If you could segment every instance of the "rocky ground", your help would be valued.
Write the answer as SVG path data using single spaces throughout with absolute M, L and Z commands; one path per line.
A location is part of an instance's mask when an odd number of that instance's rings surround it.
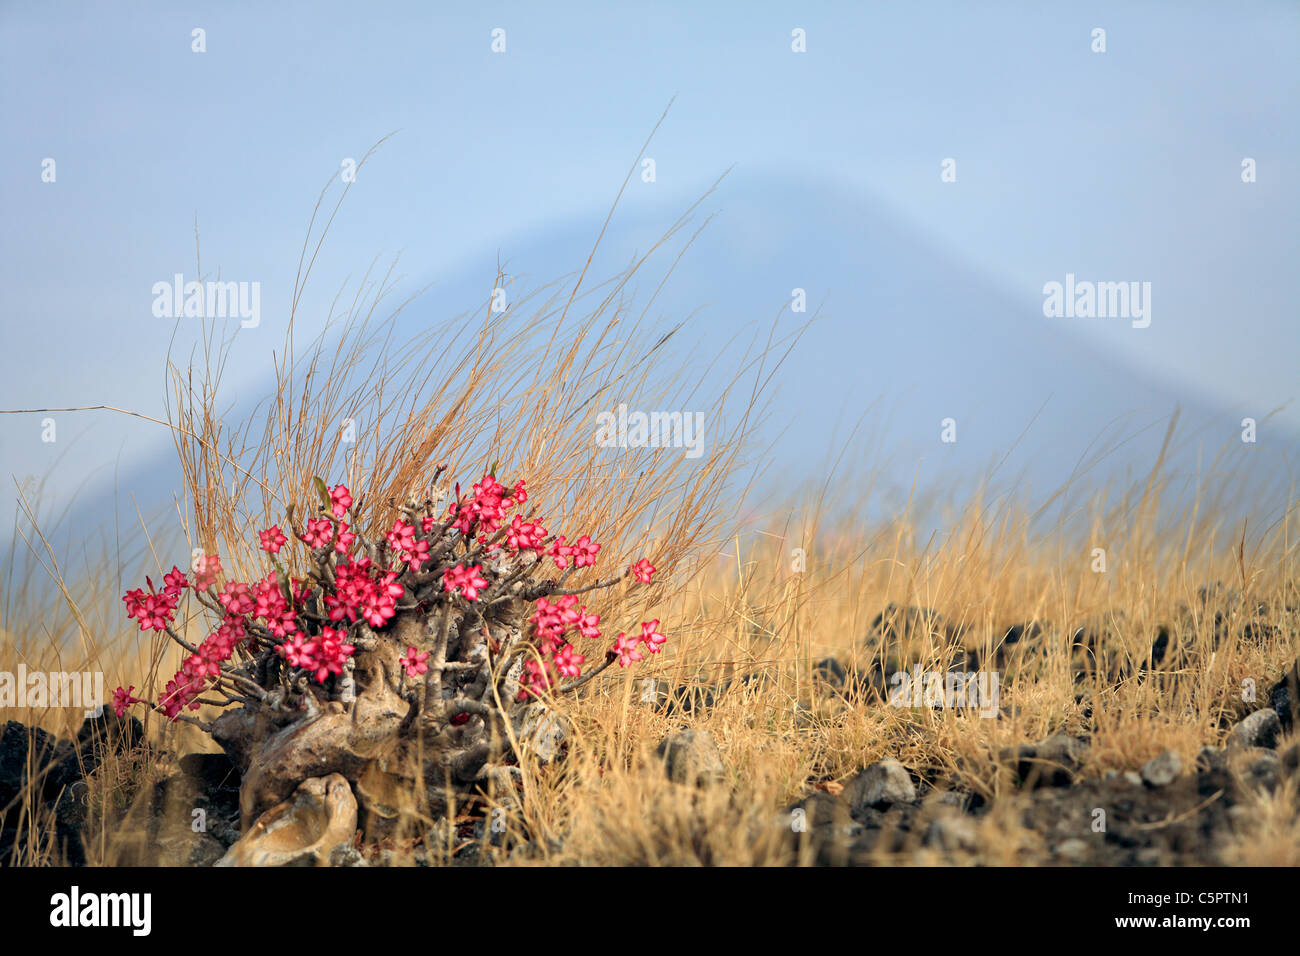
M 867 865 L 905 860 L 924 863 L 989 862 L 989 846 L 1008 840 L 1036 840 L 1047 852 L 1046 863 L 1105 866 L 1214 865 L 1233 861 L 1223 853 L 1250 823 L 1261 793 L 1300 785 L 1300 741 L 1275 750 L 1282 724 L 1276 710 L 1262 709 L 1236 726 L 1226 748 L 1205 747 L 1192 767 L 1168 750 L 1134 771 L 1077 780 L 1089 742 L 1060 733 L 1003 755 L 1017 782 L 1017 792 L 994 800 L 929 784 L 892 757 L 875 762 L 842 784 L 827 784 L 772 817 L 772 826 L 786 831 L 790 859 L 822 865 Z M 224 856 L 239 837 L 238 777 L 224 754 L 189 754 L 178 760 L 175 771 L 156 783 L 129 813 L 144 831 L 118 862 L 141 865 L 212 865 Z M 56 741 L 11 721 L 0 738 L 0 800 L 13 801 L 27 776 L 22 767 L 40 767 L 54 836 L 73 865 L 85 862 L 80 833 L 85 822 L 86 768 L 94 770 L 98 746 L 133 746 L 132 725 L 110 719 L 88 723 L 77 741 Z M 725 787 L 727 768 L 712 737 L 705 731 L 683 730 L 667 736 L 658 749 L 668 778 L 685 787 Z M 341 844 L 323 861 L 339 865 L 381 865 L 396 861 L 421 862 L 422 854 L 384 846 L 358 847 Z M 486 819 L 464 821 L 456 863 L 472 865 L 484 859 Z M 6 859 L 25 834 L 12 826 L 0 838 Z M 514 847 L 515 855 L 527 859 L 535 849 L 525 844 Z M 195 811 L 202 811 L 203 827 L 194 828 Z
M 1130 769 L 1096 769 L 1090 734 L 1075 729 L 1002 749 L 989 759 L 1005 784 L 990 791 L 916 760 L 878 759 L 851 775 L 808 783 L 805 796 L 767 816 L 787 862 L 823 865 L 870 865 L 886 863 L 1144 866 L 1239 864 L 1242 841 L 1266 839 L 1260 818 L 1275 811 L 1285 821 L 1284 838 L 1300 843 L 1300 663 L 1299 659 L 1263 688 L 1258 705 L 1247 705 L 1191 760 L 1169 749 Z M 37 840 L 54 845 L 54 858 L 85 864 L 91 778 L 109 761 L 119 777 L 133 766 L 150 766 L 125 799 L 98 811 L 137 837 L 118 845 L 114 859 L 121 864 L 204 866 L 239 858 L 239 776 L 223 754 L 172 755 L 149 750 L 139 721 L 108 715 L 86 721 L 75 739 L 63 740 L 11 720 L 0 734 L 0 859 L 8 862 Z M 932 610 L 891 607 L 873 622 L 867 656 L 856 661 L 827 658 L 817 665 L 814 697 L 846 709 L 887 707 L 885 672 L 906 662 L 893 651 L 919 630 L 951 639 L 951 668 L 979 667 L 977 656 L 961 648 L 952 629 Z M 283 864 L 377 865 L 432 862 L 418 845 L 360 844 L 354 800 L 347 816 L 325 780 L 301 790 L 283 813 L 288 851 L 263 858 Z M 663 737 L 656 754 L 661 773 L 684 792 L 724 791 L 737 784 L 726 747 L 702 729 L 679 729 Z M 453 864 L 552 859 L 556 845 L 513 835 L 510 846 L 491 832 L 487 816 L 471 809 L 456 820 Z M 1104 634 L 1076 630 L 1081 674 L 1113 669 L 1116 680 L 1175 661 L 1185 664 L 1191 654 L 1172 627 L 1158 629 L 1147 659 L 1127 668 L 1108 659 Z M 695 723 L 755 677 L 702 685 L 653 687 L 641 702 L 673 721 Z M 1281 637 L 1260 608 L 1248 615 L 1215 619 L 1216 641 Z M 1031 645 L 1045 627 L 1029 624 L 1010 629 L 997 650 L 999 665 Z M 556 721 L 543 721 L 536 741 L 546 762 L 564 758 L 564 730 Z M 904 717 L 892 727 L 901 738 L 921 728 Z M 799 705 L 812 715 L 817 701 Z

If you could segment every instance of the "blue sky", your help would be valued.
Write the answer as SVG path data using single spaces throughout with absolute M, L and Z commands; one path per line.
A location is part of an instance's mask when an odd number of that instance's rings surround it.
M 0 152 L 0 288 L 4 289 L 0 408 L 108 403 L 160 416 L 171 323 L 151 315 L 152 283 L 194 271 L 196 221 L 207 274 L 261 282 L 263 325 L 240 339 L 238 376 L 262 382 L 280 341 L 307 221 L 321 185 L 383 135 L 397 131 L 360 175 L 318 265 L 299 322 L 318 326 L 337 286 L 379 256 L 401 255 L 402 289 L 461 282 L 486 259 L 534 253 L 551 231 L 596 230 L 642 141 L 671 97 L 677 100 L 648 153 L 657 163 L 656 183 L 632 182 L 625 214 L 664 227 L 723 170 L 807 183 L 882 210 L 1034 314 L 1043 284 L 1066 276 L 1154 283 L 1152 327 L 1137 331 L 1123 321 L 1079 320 L 1070 328 L 1140 377 L 1262 416 L 1296 397 L 1300 329 L 1291 278 L 1298 257 L 1300 9 L 1291 3 L 955 4 L 480 4 L 466 10 L 439 4 L 139 4 L 0 6 L 0 116 L 7 144 Z M 57 497 L 171 446 L 165 431 L 134 420 L 61 416 L 58 447 L 42 445 L 36 420 L 0 415 L 0 502 L 11 502 L 9 475 L 50 474 Z M 841 317 L 861 307 L 864 319 L 835 340 L 805 339 L 808 350 L 871 349 L 870 302 L 836 301 L 834 277 L 820 285 Z M 849 247 L 874 225 L 848 221 L 824 242 Z M 1300 408 L 1293 402 L 1280 418 L 1293 437 L 1300 432 Z M 1241 182 L 1242 158 L 1256 160 L 1258 182 Z M 956 159 L 957 182 L 940 182 L 941 162 Z M 57 182 L 41 182 L 41 161 L 56 159 Z M 554 265 L 542 257 L 516 263 L 529 274 Z M 806 30 L 807 53 L 791 51 L 793 29 Z M 1106 53 L 1090 50 L 1095 27 L 1106 29 Z M 191 52 L 192 29 L 205 30 L 206 53 Z M 491 52 L 492 29 L 505 29 L 506 52 Z M 728 289 L 696 289 L 701 298 L 726 300 Z M 725 187 L 709 208 L 729 214 Z

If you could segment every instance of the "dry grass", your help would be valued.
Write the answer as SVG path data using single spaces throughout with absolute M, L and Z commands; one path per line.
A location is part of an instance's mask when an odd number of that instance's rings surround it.
M 894 755 L 927 780 L 995 797 L 1011 786 L 993 759 L 1000 749 L 1065 729 L 1093 734 L 1086 776 L 1132 768 L 1167 747 L 1189 759 L 1243 711 L 1241 682 L 1253 679 L 1261 693 L 1300 652 L 1294 503 L 1265 526 L 1224 526 L 1237 475 L 1213 472 L 1174 490 L 1160 463 L 1128 493 L 1097 493 L 1080 508 L 1061 496 L 1032 509 L 1012 498 L 956 502 L 944 536 L 930 536 L 910 512 L 872 525 L 824 490 L 796 501 L 781 521 L 738 527 L 766 385 L 792 339 L 761 338 L 728 366 L 727 387 L 716 388 L 717 369 L 688 362 L 690 326 L 657 327 L 633 291 L 645 259 L 600 285 L 588 286 L 584 274 L 519 295 L 503 274 L 509 308 L 460 316 L 397 347 L 391 343 L 404 303 L 382 322 L 374 318 L 392 290 L 391 276 L 363 282 L 334 325 L 303 351 L 296 347 L 290 322 L 272 395 L 233 425 L 219 397 L 226 352 L 209 327 L 197 363 L 172 367 L 172 423 L 186 482 L 180 509 L 188 546 L 219 554 L 231 575 L 247 578 L 259 569 L 252 531 L 312 506 L 312 475 L 349 482 L 376 526 L 391 522 L 397 501 L 423 493 L 436 463 L 471 481 L 495 461 L 498 476 L 527 479 L 537 510 L 602 542 L 611 567 L 645 553 L 663 570 L 660 584 L 634 605 L 617 588 L 598 609 L 608 621 L 663 620 L 668 652 L 634 670 L 605 673 L 566 706 L 575 728 L 563 765 L 528 770 L 520 811 L 507 824 L 541 850 L 527 859 L 491 850 L 499 862 L 765 865 L 785 861 L 780 810 L 815 786 L 843 780 L 882 755 Z M 155 575 L 181 561 L 169 553 L 105 554 L 67 583 L 54 546 L 34 532 L 24 540 L 64 595 L 53 613 L 12 579 L 5 583 L 0 669 L 104 670 L 106 685 L 156 686 L 174 664 L 175 651 L 131 632 L 110 597 L 97 617 L 86 609 L 134 581 L 142 565 Z M 954 711 L 901 709 L 835 697 L 813 685 L 812 663 L 827 654 L 867 668 L 874 653 L 863 642 L 873 617 L 890 602 L 932 607 L 963 628 L 962 644 L 1002 672 L 1004 720 L 984 720 Z M 705 410 L 709 427 L 706 457 L 691 462 L 677 449 L 601 449 L 593 443 L 595 413 L 621 402 L 640 408 Z M 711 731 L 723 752 L 731 786 L 699 794 L 668 783 L 651 756 L 663 734 L 682 725 Z M 114 863 L 116 815 L 168 765 L 151 756 L 144 765 L 110 761 L 93 777 L 88 852 L 92 863 Z M 1261 798 L 1254 831 L 1232 851 L 1238 863 L 1300 861 L 1300 815 L 1293 786 Z M 1197 587 L 1216 580 L 1240 590 L 1243 605 L 1264 604 L 1281 629 L 1258 642 L 1215 641 L 1215 600 L 1202 604 Z M 983 862 L 1042 862 L 1043 851 L 1008 812 L 997 810 L 982 837 Z M 647 678 L 675 687 L 729 685 L 712 707 L 669 717 L 643 702 Z M 1077 682 L 1069 634 L 1089 621 L 1102 628 L 1093 675 Z M 150 721 L 147 733 L 160 750 L 215 749 L 191 728 Z M 1160 625 L 1174 626 L 1184 645 L 1151 675 L 1138 677 Z M 80 715 L 46 710 L 8 715 L 66 736 Z M 1001 644 L 1009 625 L 1030 620 L 1049 625 L 1027 652 Z M 448 859 L 462 842 L 454 826 L 442 824 L 425 841 L 432 859 Z M 897 651 L 909 660 L 938 661 L 945 650 L 926 637 Z M 48 839 L 32 841 L 18 864 L 54 863 L 59 853 Z M 46 822 L 29 799 L 6 816 L 36 834 Z M 870 488 L 870 475 L 839 478 L 835 487 Z M 1107 549 L 1107 572 L 1092 571 L 1093 547 Z M 664 238 L 686 236 L 694 207 Z M 308 244 L 299 277 L 305 283 L 315 254 Z M 793 571 L 794 548 L 806 554 L 806 570 Z
M 901 520 L 887 528 L 831 536 L 785 529 L 734 537 L 724 552 L 701 556 L 689 575 L 679 573 L 644 613 L 662 618 L 671 637 L 666 653 L 634 670 L 602 674 L 580 700 L 565 702 L 576 728 L 564 766 L 532 768 L 512 833 L 527 833 L 545 849 L 537 859 L 501 856 L 500 863 L 768 864 L 783 860 L 779 811 L 818 784 L 844 780 L 880 756 L 893 755 L 928 780 L 992 796 L 1007 795 L 1012 783 L 995 769 L 998 750 L 1063 729 L 1092 733 L 1086 777 L 1132 769 L 1167 747 L 1191 761 L 1200 746 L 1221 742 L 1228 723 L 1254 707 L 1242 702 L 1242 681 L 1253 680 L 1262 694 L 1300 651 L 1295 549 L 1289 516 L 1266 532 L 1225 547 L 1223 535 L 1144 529 L 1119 506 L 1095 517 L 1085 538 L 1063 542 L 1055 530 L 1033 537 L 1027 519 L 970 506 L 945 540 L 916 543 Z M 891 601 L 929 605 L 967 626 L 962 641 L 984 659 L 995 653 L 1008 625 L 1032 619 L 1052 623 L 1033 653 L 1003 661 L 1002 720 L 987 720 L 950 710 L 914 710 L 843 700 L 814 688 L 810 664 L 828 654 L 866 666 L 871 657 L 862 640 L 874 615 Z M 731 787 L 696 795 L 666 781 L 651 757 L 662 735 L 683 725 L 707 730 L 718 739 Z M 1230 858 L 1241 863 L 1294 862 L 1300 847 L 1300 805 L 1286 787 L 1260 799 L 1252 837 L 1241 837 Z M 1263 603 L 1282 628 L 1258 643 L 1214 640 L 1215 601 L 1203 607 L 1196 588 L 1211 581 L 1244 582 L 1249 601 Z M 146 684 L 158 665 L 119 625 L 112 641 L 89 649 L 86 658 L 105 668 L 108 682 Z M 645 679 L 689 686 L 714 685 L 730 677 L 732 686 L 707 710 L 667 716 L 644 702 Z M 1005 812 L 982 832 L 984 862 L 1040 862 L 1045 850 Z M 106 809 L 151 768 L 110 766 L 96 775 L 102 817 L 89 852 L 103 863 L 113 859 Z M 1101 669 L 1077 682 L 1066 635 L 1087 620 L 1109 625 L 1098 654 L 1127 675 L 1114 681 Z M 1185 641 L 1180 653 L 1143 680 L 1137 676 L 1160 624 L 1176 624 Z M 182 750 L 212 748 L 170 727 L 152 727 L 161 744 Z M 430 837 L 432 858 L 449 857 L 462 840 L 446 826 Z M 67 716 L 55 711 L 13 715 L 67 734 Z M 1090 544 L 1108 541 L 1113 561 L 1104 575 L 1091 571 Z M 28 667 L 68 661 L 27 646 Z M 807 550 L 807 571 L 790 571 L 793 547 Z M 920 661 L 943 650 L 921 643 L 906 652 Z M 1090 725 L 1077 696 L 1083 691 L 1094 703 Z

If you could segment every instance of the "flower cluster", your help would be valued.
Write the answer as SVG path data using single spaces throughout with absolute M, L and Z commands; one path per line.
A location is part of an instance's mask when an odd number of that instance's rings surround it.
M 453 519 L 452 526 L 464 536 L 468 537 L 475 528 L 483 535 L 490 535 L 502 526 L 507 512 L 514 507 L 527 501 L 528 497 L 524 481 L 519 481 L 512 493 L 489 473 L 472 486 L 471 494 L 462 498 L 458 495 L 458 499 L 449 506 L 448 517 Z
M 318 683 L 323 683 L 331 675 L 341 675 L 345 663 L 355 650 L 354 646 L 346 641 L 347 631 L 325 626 L 320 635 L 312 639 L 307 639 L 301 634 L 295 634 L 293 638 L 277 646 L 276 652 L 292 666 L 312 673 Z
M 330 620 L 336 622 L 346 620 L 353 623 L 361 621 L 376 629 L 383 626 L 396 614 L 396 600 L 404 595 L 404 587 L 397 581 L 398 571 L 380 571 L 368 557 L 361 557 L 337 563 L 335 590 L 325 595 L 324 601 Z
M 509 647 L 494 641 L 491 651 L 515 662 L 520 699 L 559 687 L 564 680 L 579 679 L 592 652 L 578 643 L 601 641 L 601 617 L 575 595 L 628 578 L 647 585 L 656 569 L 643 557 L 619 575 L 570 592 L 563 589 L 569 574 L 595 565 L 602 546 L 585 533 L 571 542 L 563 535 L 551 536 L 537 515 L 510 514 L 530 499 L 524 481 L 508 488 L 489 472 L 463 496 L 459 489 L 440 519 L 432 502 L 408 503 L 383 537 L 374 541 L 353 530 L 345 518 L 357 523 L 356 500 L 343 483 L 330 488 L 317 478 L 321 507 L 300 524 L 273 525 L 257 532 L 258 547 L 275 567 L 263 577 L 246 581 L 224 580 L 221 562 L 214 554 L 197 557 L 188 576 L 175 567 L 165 575 L 161 591 L 146 577 L 147 589 L 132 589 L 123 598 L 128 615 L 142 630 L 162 631 L 188 651 L 181 666 L 153 703 L 134 696 L 134 686 L 114 692 L 113 707 L 120 716 L 133 704 L 146 703 L 173 719 L 208 702 L 220 705 L 266 698 L 276 681 L 289 689 L 311 679 L 328 691 L 361 645 L 384 633 L 399 612 L 420 615 L 467 614 L 482 625 L 495 614 L 518 613 Z M 612 645 L 596 649 L 606 666 L 616 662 L 624 667 L 660 650 L 665 640 L 657 620 L 642 624 L 639 636 L 619 635 Z M 173 626 L 186 591 L 220 623 L 198 646 L 190 645 Z M 302 541 L 310 570 L 303 579 L 289 577 L 280 562 L 286 544 Z M 408 645 L 398 663 L 408 679 L 429 673 L 430 651 Z M 563 574 L 558 580 L 540 580 L 534 573 L 548 557 Z M 450 714 L 452 724 L 465 724 L 470 713 Z M 528 635 L 519 634 L 531 606 Z M 211 690 L 225 700 L 205 700 Z
M 126 593 L 122 599 L 126 605 L 128 617 L 138 620 L 140 630 L 165 631 L 171 624 L 182 593 L 188 583 L 183 572 L 174 566 L 164 577 L 164 591 L 158 594 L 151 578 L 146 579 L 149 590 L 135 589 Z

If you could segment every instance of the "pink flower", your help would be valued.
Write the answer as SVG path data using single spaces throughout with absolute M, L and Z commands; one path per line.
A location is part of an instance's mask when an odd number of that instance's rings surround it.
M 547 535 L 546 529 L 541 525 L 537 523 L 523 521 L 520 515 L 515 515 L 506 531 L 506 540 L 508 548 L 513 551 L 529 549 L 534 550 L 538 549 Z
M 134 589 L 122 597 L 126 604 L 128 616 L 139 621 L 140 630 L 152 630 L 163 631 L 170 624 L 179 600 L 179 594 L 161 594 L 147 593 L 140 589 Z
M 307 640 L 303 634 L 299 633 L 277 646 L 276 653 L 283 657 L 292 667 L 312 668 L 316 666 L 315 652 L 317 647 L 315 643 Z
M 333 537 L 333 526 L 329 519 L 308 519 L 306 530 L 301 537 L 304 542 L 312 547 L 325 547 L 330 543 Z
M 600 616 L 596 614 L 588 613 L 585 605 L 581 610 L 577 619 L 576 623 L 578 631 L 583 637 L 592 639 L 600 637 L 600 631 L 597 625 L 600 620 Z
M 458 484 L 456 491 L 457 499 L 449 506 L 448 516 L 455 519 L 451 524 L 463 535 L 468 536 L 476 523 L 482 533 L 490 534 L 501 527 L 506 511 L 515 505 L 515 501 L 506 496 L 506 488 L 488 473 L 472 487 L 472 495 L 461 497 Z
M 415 677 L 428 671 L 427 661 L 430 656 L 430 652 L 418 652 L 414 645 L 407 648 L 406 655 L 399 659 L 399 664 L 404 667 L 407 675 L 411 677 Z
M 566 539 L 564 535 L 558 535 L 546 553 L 554 558 L 556 567 L 560 569 L 564 569 L 569 565 L 570 557 L 574 551 L 573 547 L 569 546 L 564 543 Z
M 524 671 L 520 678 L 521 688 L 517 699 L 522 699 L 528 696 L 538 696 L 553 685 L 553 679 L 549 668 L 545 664 L 529 658 L 525 663 Z
M 565 625 L 563 617 L 558 604 L 553 604 L 545 597 L 537 599 L 536 610 L 530 620 L 533 626 L 535 636 L 538 640 L 543 652 L 548 652 L 562 633 Z
M 444 590 L 450 594 L 459 588 L 465 598 L 472 601 L 477 599 L 479 591 L 489 583 L 480 575 L 481 565 L 475 565 L 467 569 L 462 564 L 458 564 L 453 568 L 449 568 L 444 571 Z
M 231 657 L 237 644 L 246 636 L 241 618 L 227 617 L 222 626 L 202 642 L 198 649 L 198 656 L 205 666 L 204 673 L 215 678 L 220 672 L 220 664 Z
M 563 595 L 558 598 L 555 606 L 559 609 L 559 616 L 563 626 L 567 627 L 576 624 L 581 615 L 576 608 L 578 601 L 577 597 L 573 595 Z
M 348 488 L 342 484 L 337 484 L 329 493 L 333 513 L 336 517 L 340 517 L 344 516 L 353 503 L 353 498 L 349 492 Z
M 651 576 L 657 569 L 649 563 L 646 559 L 642 558 L 632 565 L 629 570 L 633 577 L 640 582 L 647 584 L 651 582 Z
M 287 539 L 277 525 L 273 525 L 265 530 L 259 532 L 260 549 L 272 554 L 278 554 Z
M 415 542 L 414 548 L 406 551 L 403 556 L 406 561 L 412 570 L 419 571 L 424 562 L 428 560 L 429 554 L 429 541 L 421 539 Z
M 222 570 L 220 556 L 203 554 L 194 562 L 193 569 L 195 576 L 193 587 L 197 591 L 205 591 L 214 585 Z
M 245 621 L 241 618 L 230 616 L 226 616 L 217 632 L 234 644 L 243 640 L 247 635 L 247 626 Z
M 619 656 L 619 667 L 627 667 L 631 663 L 643 660 L 644 657 L 637 648 L 640 642 L 640 637 L 630 640 L 621 632 L 612 650 Z
M 335 551 L 340 554 L 345 554 L 348 552 L 356 538 L 356 534 L 350 531 L 348 523 L 340 521 L 338 524 L 337 534 L 335 544 Z
M 574 544 L 571 549 L 575 566 L 582 567 L 594 565 L 596 560 L 596 555 L 599 551 L 601 546 L 591 541 L 588 535 L 582 535 Z
M 116 714 L 119 718 L 124 716 L 127 709 L 131 704 L 144 702 L 141 700 L 133 697 L 131 693 L 134 689 L 134 685 L 131 685 L 124 690 L 121 686 L 117 687 L 113 695 L 113 708 Z
M 188 584 L 185 574 L 179 570 L 175 565 L 172 570 L 164 575 L 164 593 L 171 596 L 179 595 Z
M 336 569 L 336 589 L 334 593 L 325 595 L 325 603 L 331 621 L 363 619 L 374 627 L 380 627 L 395 615 L 395 601 L 405 593 L 401 584 L 396 583 L 396 572 L 388 572 L 378 579 L 373 576 L 373 568 L 369 559 L 362 557 L 346 563 L 339 563 Z
M 415 526 L 404 524 L 400 520 L 394 523 L 393 530 L 388 533 L 387 538 L 390 547 L 399 559 L 406 562 L 412 570 L 418 571 L 428 558 L 429 552 L 429 542 L 425 540 L 416 540 L 415 535 Z
M 201 679 L 218 676 L 220 672 L 219 661 L 201 654 L 188 656 L 183 666 L 182 670 L 192 678 Z
M 412 549 L 415 543 L 415 528 L 399 520 L 394 523 L 392 530 L 387 535 L 387 540 L 392 550 L 400 552 Z
M 219 601 L 228 614 L 241 615 L 247 615 L 253 612 L 256 606 L 255 598 L 248 584 L 240 582 L 228 582 L 226 586 L 218 595 Z
M 666 637 L 657 630 L 661 622 L 657 619 L 649 622 L 642 623 L 640 640 L 644 642 L 648 651 L 652 653 L 658 653 L 662 644 L 666 642 Z
M 345 662 L 356 651 L 353 645 L 346 643 L 346 631 L 327 627 L 323 628 L 321 634 L 317 640 L 315 674 L 315 678 L 318 683 L 323 683 L 330 674 L 341 675 Z
M 571 645 L 566 644 L 555 653 L 553 660 L 560 674 L 569 677 L 578 677 L 581 673 L 581 667 L 585 659 L 583 655 L 577 654 Z

